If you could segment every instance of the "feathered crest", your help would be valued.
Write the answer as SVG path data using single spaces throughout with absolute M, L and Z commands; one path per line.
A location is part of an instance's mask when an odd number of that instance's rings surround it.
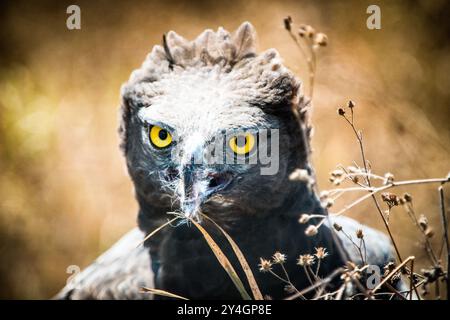
M 254 28 L 249 22 L 245 22 L 232 34 L 221 27 L 215 32 L 210 29 L 204 30 L 194 41 L 189 41 L 172 30 L 163 36 L 163 41 L 162 45 L 156 45 L 143 63 L 142 67 L 134 72 L 130 78 L 130 82 L 149 81 L 156 81 L 164 74 L 178 68 L 184 69 L 188 67 L 214 66 L 218 65 L 227 70 L 231 70 L 238 63 L 248 58 L 256 56 L 256 33 Z
M 254 29 L 252 25 L 248 23 L 243 23 L 235 33 L 232 34 L 220 27 L 216 33 L 211 30 L 206 30 L 193 41 L 188 41 L 171 30 L 164 38 L 164 50 L 167 57 L 172 57 L 173 63 L 183 67 L 194 65 L 198 63 L 207 64 L 212 64 L 223 63 L 232 65 L 246 57 L 251 56 L 255 56 L 256 44 L 256 37 Z M 170 52 L 173 47 L 173 54 Z
M 222 84 L 226 83 L 237 95 L 241 100 L 268 110 L 274 108 L 278 110 L 277 106 L 291 107 L 302 124 L 307 126 L 303 129 L 308 137 L 312 129 L 308 125 L 307 113 L 309 102 L 300 91 L 301 85 L 300 81 L 283 65 L 278 53 L 274 48 L 258 54 L 256 50 L 256 33 L 254 28 L 249 22 L 245 22 L 232 34 L 221 27 L 215 32 L 209 29 L 202 32 L 196 39 L 189 41 L 172 31 L 164 35 L 162 45 L 156 45 L 148 55 L 141 67 L 132 73 L 129 80 L 122 88 L 122 97 L 124 101 L 122 105 L 122 123 L 120 131 L 124 141 L 127 124 L 132 107 L 126 101 L 132 101 L 137 106 L 151 104 L 152 97 L 162 94 L 165 90 L 164 84 L 159 83 L 163 78 L 170 77 L 174 79 L 181 74 L 189 74 L 197 76 L 204 74 L 220 75 L 224 80 Z

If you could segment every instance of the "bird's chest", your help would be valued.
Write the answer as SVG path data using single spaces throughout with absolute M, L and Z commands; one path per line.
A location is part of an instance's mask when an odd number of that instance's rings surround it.
M 241 295 L 227 273 L 220 264 L 203 237 L 188 229 L 181 229 L 169 236 L 163 241 L 159 252 L 160 266 L 155 280 L 156 288 L 164 290 L 191 299 L 242 299 Z M 273 265 L 272 270 L 281 277 L 286 278 L 285 269 L 289 276 L 289 281 L 298 289 L 307 288 L 311 283 L 303 268 L 297 264 L 297 258 L 302 254 L 314 252 L 314 248 L 322 245 L 327 246 L 329 250 L 333 250 L 328 242 L 306 240 L 303 232 L 297 223 L 285 228 L 278 223 L 278 232 L 274 232 L 268 226 L 266 232 L 259 230 L 251 230 L 250 234 L 234 237 L 245 257 L 254 275 L 262 294 L 277 299 L 283 299 L 292 293 L 287 283 L 282 281 L 268 272 L 261 272 L 258 266 L 261 258 L 270 259 L 275 252 L 279 251 L 287 255 L 287 260 L 283 266 L 285 270 L 279 265 Z M 232 264 L 250 296 L 251 292 L 247 279 L 234 252 L 225 239 L 215 237 L 216 242 Z M 341 263 L 334 257 L 322 264 L 319 274 L 325 276 Z

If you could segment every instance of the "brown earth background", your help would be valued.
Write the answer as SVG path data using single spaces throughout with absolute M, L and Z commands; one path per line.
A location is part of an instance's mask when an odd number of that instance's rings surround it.
M 49 298 L 66 283 L 68 265 L 84 267 L 134 225 L 137 207 L 118 145 L 117 136 L 119 89 L 132 70 L 138 67 L 154 44 L 160 44 L 163 32 L 173 30 L 190 39 L 205 29 L 221 26 L 233 31 L 243 21 L 249 20 L 258 30 L 260 50 L 275 47 L 292 70 L 308 84 L 306 63 L 283 27 L 282 19 L 290 14 L 296 22 L 309 24 L 328 35 L 330 44 L 319 52 L 313 119 L 315 125 L 314 160 L 321 189 L 331 188 L 327 175 L 338 164 L 348 165 L 360 158 L 356 141 L 351 131 L 336 114 L 336 108 L 352 98 L 357 104 L 357 123 L 364 131 L 367 154 L 376 173 L 393 172 L 398 179 L 445 177 L 449 170 L 450 138 L 449 123 L 450 81 L 449 4 L 445 1 L 377 1 L 382 13 L 382 29 L 375 31 L 366 29 L 367 8 L 373 1 L 291 1 L 43 1 L 17 1 L 1 4 L 0 12 L 0 298 Z M 428 266 L 418 235 L 402 208 L 394 208 L 390 222 L 403 255 L 416 255 L 418 268 Z M 407 190 L 413 195 L 417 212 L 425 214 L 437 232 L 432 242 L 438 250 L 442 241 L 437 187 L 428 185 L 397 190 L 398 195 Z M 348 213 L 367 224 L 382 229 L 382 223 L 370 200 Z M 77 3 L 81 8 L 82 30 L 70 31 L 66 28 L 66 7 Z M 354 194 L 338 200 L 336 210 L 359 196 Z

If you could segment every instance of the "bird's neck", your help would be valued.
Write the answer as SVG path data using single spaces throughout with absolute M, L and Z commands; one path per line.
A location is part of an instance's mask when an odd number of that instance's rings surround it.
M 332 245 L 328 240 L 321 244 L 322 240 L 331 238 L 321 235 L 311 238 L 305 236 L 305 225 L 299 224 L 298 219 L 301 214 L 306 213 L 324 214 L 325 210 L 321 207 L 317 194 L 305 185 L 300 185 L 292 194 L 297 195 L 286 198 L 281 207 L 256 215 L 247 215 L 241 212 L 232 215 L 239 218 L 234 220 L 229 224 L 216 221 L 232 238 L 237 243 L 257 277 L 261 277 L 257 269 L 260 257 L 270 258 L 277 250 L 293 258 L 286 267 L 295 271 L 299 267 L 295 265 L 295 259 L 299 254 L 313 253 L 314 247 L 323 246 L 332 251 Z M 202 292 L 190 287 L 189 282 L 182 279 L 190 279 L 194 282 L 200 278 L 204 281 L 204 274 L 191 274 L 191 270 L 195 270 L 205 268 L 205 273 L 211 272 L 211 278 L 229 279 L 221 268 L 202 235 L 193 224 L 183 224 L 176 227 L 169 226 L 163 229 L 150 238 L 146 243 L 149 248 L 155 280 L 159 288 L 185 293 L 189 296 L 198 293 L 200 299 Z M 171 208 L 158 207 L 137 196 L 140 207 L 138 220 L 140 228 L 147 234 L 153 231 L 166 222 L 169 217 L 167 213 Z M 214 239 L 227 257 L 235 257 L 230 259 L 233 265 L 239 265 L 228 241 L 216 226 L 204 219 L 202 225 Z M 266 291 L 272 291 L 272 287 L 278 288 L 280 284 L 263 279 L 259 279 L 267 283 Z M 204 293 L 208 295 L 216 290 L 215 283 L 211 283 Z M 234 294 L 236 290 L 226 282 L 226 292 Z M 298 281 L 301 286 L 305 279 L 299 277 Z M 217 298 L 222 297 L 225 292 L 219 292 Z

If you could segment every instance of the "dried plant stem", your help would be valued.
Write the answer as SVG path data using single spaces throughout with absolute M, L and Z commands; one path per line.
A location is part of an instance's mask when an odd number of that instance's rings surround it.
M 299 39 L 299 37 L 293 32 L 291 28 L 289 28 L 288 31 L 291 37 L 298 48 L 305 59 L 307 63 L 309 76 L 309 97 L 312 101 L 313 96 L 316 66 L 316 54 L 310 39 L 308 44 L 306 38 Z M 308 49 L 309 55 L 302 44 L 302 39 L 305 40 L 303 43 Z
M 366 263 L 367 263 L 367 252 L 366 243 L 363 237 L 360 242 L 360 247 L 363 247 L 364 249 L 364 258 L 363 262 Z
M 311 285 L 314 285 L 314 281 L 312 279 L 309 271 L 307 266 L 305 265 L 303 266 L 304 270 L 305 274 L 306 274 L 307 278 Z
M 440 203 L 440 207 L 443 230 L 444 236 L 444 240 L 447 252 L 447 268 L 446 283 L 447 299 L 449 299 L 450 295 L 450 250 L 449 246 L 448 227 L 448 222 L 445 207 L 444 194 L 444 190 L 442 184 L 438 189 L 439 193 Z
M 350 108 L 351 112 L 351 121 L 343 114 L 343 118 L 348 122 L 352 129 L 356 137 L 358 142 L 363 163 L 364 170 L 367 175 L 365 176 L 368 188 L 372 187 L 369 174 L 370 173 L 368 169 L 364 146 L 363 143 L 362 132 L 357 130 L 354 123 L 354 115 L 353 108 Z M 388 223 L 374 194 L 370 194 L 373 200 L 377 210 L 384 224 L 393 245 L 400 262 L 402 262 L 402 258 L 399 250 L 391 231 Z
M 251 300 L 250 296 L 246 290 L 241 280 L 237 274 L 234 268 L 231 264 L 229 260 L 225 255 L 218 245 L 204 228 L 198 223 L 193 219 L 188 219 L 193 223 L 202 234 L 208 245 L 211 249 L 224 270 L 226 271 L 229 276 L 239 292 L 244 300 Z
M 444 178 L 420 179 L 412 180 L 408 180 L 396 182 L 393 182 L 387 185 L 379 187 L 365 189 L 371 192 L 366 194 L 337 212 L 335 213 L 329 213 L 334 216 L 341 215 L 350 209 L 362 202 L 374 195 L 380 192 L 396 187 L 410 185 L 424 184 L 433 183 L 445 183 L 449 182 L 449 178 Z
M 414 260 L 415 258 L 414 256 L 410 256 L 407 258 L 393 270 L 373 289 L 370 292 L 370 294 L 372 294 L 379 290 L 389 279 L 399 271 L 409 262 Z
M 286 269 L 285 268 L 283 263 L 280 263 L 280 265 L 285 276 L 287 281 L 295 288 L 295 286 L 293 286 L 289 276 Z
M 248 263 L 243 254 L 238 246 L 228 233 L 222 228 L 212 219 L 205 214 L 201 214 L 204 218 L 212 222 L 222 233 L 226 238 L 230 244 L 237 257 L 246 276 L 251 289 L 255 300 L 263 300 L 263 297 L 258 286 L 250 267 Z
M 431 261 L 432 264 L 436 265 L 438 262 L 438 260 L 430 242 L 428 237 L 423 229 L 423 228 L 420 227 L 415 211 L 413 207 L 412 202 L 408 202 L 403 205 L 403 206 L 408 214 L 411 218 L 414 224 L 419 230 L 423 236 L 425 241 L 425 246 L 428 256 Z
M 172 224 L 172 223 L 178 219 L 179 219 L 179 217 L 175 217 L 164 224 L 157 228 L 149 234 L 140 242 L 135 246 L 138 247 L 143 244 L 143 243 L 154 235 L 162 229 L 168 225 Z
M 340 288 L 332 292 L 327 292 L 323 294 L 318 295 L 313 298 L 313 300 L 325 299 L 326 298 L 335 296 L 335 300 L 340 300 L 340 296 L 338 299 L 338 295 L 343 288 L 344 288 L 345 284 L 345 282 L 343 285 L 339 287 Z M 323 286 L 319 288 L 323 289 Z
M 339 268 L 335 270 L 330 274 L 330 275 L 325 278 L 321 280 L 317 281 L 312 285 L 291 296 L 286 298 L 286 300 L 293 300 L 310 292 L 322 286 L 325 286 L 331 282 L 336 276 L 340 275 L 344 272 L 344 268 Z
M 274 276 L 274 277 L 283 282 L 287 284 L 287 285 L 291 285 L 291 282 L 289 280 L 285 279 L 277 274 L 272 270 L 268 270 L 268 272 Z
M 182 296 L 174 294 L 164 290 L 156 289 L 152 288 L 142 287 L 141 290 L 142 292 L 147 293 L 151 293 L 155 295 L 158 295 L 172 298 L 184 300 L 190 300 Z
M 353 241 L 352 237 L 345 232 L 343 228 L 340 232 L 342 232 L 347 239 L 349 239 L 349 240 L 354 246 L 357 249 L 360 256 L 361 260 L 364 266 L 365 262 L 365 260 L 360 246 Z
M 415 285 L 414 284 L 414 261 L 413 259 L 411 263 L 410 278 L 410 289 L 409 293 L 410 295 L 410 300 L 412 300 L 412 295 L 413 287 L 417 294 L 417 289 Z
M 344 293 L 347 287 L 347 283 L 344 282 L 344 283 L 337 292 L 335 299 L 336 300 L 341 300 Z
M 390 284 L 389 283 L 385 283 L 385 285 L 388 289 L 392 291 L 393 295 L 397 296 L 398 298 L 402 300 L 406 300 L 406 298 L 396 289 Z
M 310 86 L 309 95 L 311 100 L 312 100 L 314 91 L 314 87 L 316 68 L 316 56 L 315 51 L 312 44 L 311 43 L 308 47 L 310 50 L 310 56 L 307 60 L 309 68 L 309 76 Z
M 359 173 L 347 173 L 347 176 L 352 177 L 360 177 L 358 176 L 364 177 L 376 179 L 384 181 L 385 179 L 385 178 L 375 174 L 371 173 L 368 173 L 363 172 Z
M 276 278 L 284 283 L 295 291 L 299 298 L 303 299 L 301 300 L 306 300 L 306 299 L 299 291 L 294 285 L 291 281 L 282 263 L 280 264 L 282 268 L 286 278 L 284 278 L 275 273 L 273 270 L 268 270 L 268 272 L 274 276 Z
M 352 277 L 351 280 L 358 288 L 361 292 L 362 293 L 366 296 L 366 299 L 371 300 L 375 299 L 372 297 L 366 288 L 364 288 L 364 287 L 361 283 L 357 278 Z
M 318 278 L 318 274 L 320 269 L 321 263 L 321 259 L 318 259 L 317 265 L 315 273 L 315 277 Z

